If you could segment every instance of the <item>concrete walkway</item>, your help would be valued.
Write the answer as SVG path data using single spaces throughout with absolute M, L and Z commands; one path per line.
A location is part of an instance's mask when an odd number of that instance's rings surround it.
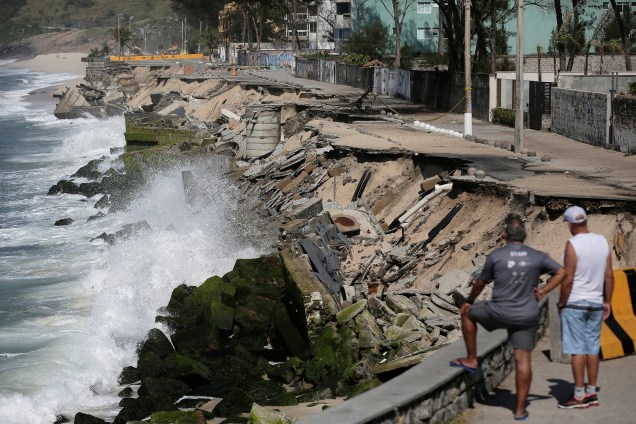
M 524 129 L 524 148 L 536 153 L 536 157 L 513 152 L 494 146 L 498 144 L 510 145 L 514 143 L 514 128 L 473 119 L 473 135 L 486 141 L 485 145 L 450 136 L 426 131 L 409 124 L 403 125 L 397 122 L 358 122 L 340 125 L 343 136 L 336 144 L 353 148 L 381 150 L 403 150 L 421 153 L 426 155 L 453 158 L 485 171 L 487 175 L 521 190 L 526 190 L 541 196 L 557 197 L 636 201 L 636 155 L 630 155 L 590 145 L 553 133 Z M 380 108 L 384 102 L 394 107 L 403 106 L 401 118 L 409 122 L 417 120 L 455 131 L 464 131 L 463 114 L 430 113 L 418 106 L 402 100 L 380 96 L 375 105 Z M 326 93 L 350 94 L 354 88 L 297 78 L 282 70 L 269 71 L 258 71 L 257 75 L 269 80 L 301 86 Z M 360 132 L 370 136 L 360 138 Z M 338 125 L 334 125 L 334 132 L 338 132 Z M 350 131 L 355 126 L 356 134 Z
M 550 362 L 544 350 L 548 349 L 546 342 L 542 339 L 533 352 L 533 382 L 530 390 L 528 411 L 530 415 L 526 422 L 533 423 L 612 424 L 632 424 L 636 422 L 635 388 L 636 382 L 636 355 L 601 362 L 598 384 L 600 388 L 598 395 L 601 406 L 578 410 L 566 410 L 557 408 L 557 402 L 569 398 L 573 390 L 571 369 L 570 365 Z M 453 424 L 477 424 L 510 423 L 514 422 L 513 415 L 515 392 L 514 373 L 511 373 L 493 394 L 475 404 L 474 408 L 469 409 L 460 417 L 453 421 Z

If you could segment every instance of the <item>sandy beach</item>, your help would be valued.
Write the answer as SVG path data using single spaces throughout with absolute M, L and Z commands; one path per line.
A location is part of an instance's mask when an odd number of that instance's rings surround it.
M 69 80 L 65 83 L 35 90 L 30 93 L 27 100 L 33 104 L 45 104 L 57 102 L 53 96 L 61 94 L 67 87 L 71 87 L 80 83 L 84 80 L 86 64 L 80 60 L 87 55 L 84 53 L 54 53 L 52 54 L 39 55 L 34 58 L 15 62 L 10 66 L 14 68 L 27 69 L 35 72 L 52 73 L 69 74 Z
M 81 57 L 87 57 L 86 53 L 53 53 L 51 54 L 39 55 L 34 58 L 15 62 L 12 67 L 32 70 L 32 71 L 48 73 L 66 73 L 78 75 L 84 75 L 85 71 L 85 63 L 81 61 Z

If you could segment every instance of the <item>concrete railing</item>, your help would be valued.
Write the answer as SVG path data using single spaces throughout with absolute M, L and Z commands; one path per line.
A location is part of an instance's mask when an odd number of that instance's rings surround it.
M 421 363 L 393 379 L 376 388 L 320 413 L 301 420 L 300 424 L 320 424 L 325 423 L 356 424 L 424 423 L 429 424 L 445 423 L 474 404 L 475 399 L 483 398 L 505 379 L 514 367 L 512 350 L 507 344 L 507 331 L 499 330 L 490 333 L 479 327 L 477 344 L 481 370 L 474 374 L 469 374 L 461 369 L 449 367 L 449 361 L 466 356 L 463 340 L 456 342 L 432 355 Z M 547 305 L 544 301 L 541 306 L 541 318 L 537 338 L 543 334 L 547 321 Z

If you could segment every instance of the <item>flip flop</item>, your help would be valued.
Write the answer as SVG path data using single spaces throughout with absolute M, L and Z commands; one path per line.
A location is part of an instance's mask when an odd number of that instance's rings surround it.
M 526 420 L 529 416 L 529 414 L 526 410 L 524 414 L 525 415 L 518 416 L 514 416 L 514 419 L 517 421 L 522 421 Z
M 472 374 L 476 373 L 477 369 L 478 368 L 473 368 L 466 365 L 460 360 L 462 359 L 457 359 L 449 362 L 449 366 L 454 367 L 462 368 L 463 369 L 469 373 Z

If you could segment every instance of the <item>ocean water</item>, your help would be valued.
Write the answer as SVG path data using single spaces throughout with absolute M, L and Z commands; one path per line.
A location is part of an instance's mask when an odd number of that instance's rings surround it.
M 136 364 L 135 348 L 154 324 L 157 309 L 167 304 L 173 288 L 182 283 L 198 285 L 211 275 L 221 275 L 230 270 L 237 258 L 255 257 L 271 250 L 271 238 L 236 201 L 236 188 L 224 178 L 219 168 L 206 162 L 182 164 L 156 175 L 127 211 L 91 221 L 86 219 L 99 211 L 93 207 L 99 195 L 91 199 L 76 195 L 47 196 L 48 189 L 60 179 L 66 179 L 91 159 L 106 157 L 102 170 L 122 165 L 111 149 L 125 146 L 123 118 L 58 120 L 51 114 L 55 103 L 32 105 L 24 98 L 28 92 L 69 80 L 75 75 L 43 74 L 8 68 L 9 62 L 0 61 L 0 424 L 51 424 L 59 414 L 72 418 L 79 411 L 111 419 L 118 411 L 117 378 L 123 366 Z M 123 224 L 146 220 L 153 229 L 151 233 L 110 246 L 93 238 L 104 232 L 115 233 Z M 190 169 L 206 195 L 193 205 L 184 200 L 181 171 Z M 54 221 L 71 217 L 75 222 L 68 226 L 54 226 Z

